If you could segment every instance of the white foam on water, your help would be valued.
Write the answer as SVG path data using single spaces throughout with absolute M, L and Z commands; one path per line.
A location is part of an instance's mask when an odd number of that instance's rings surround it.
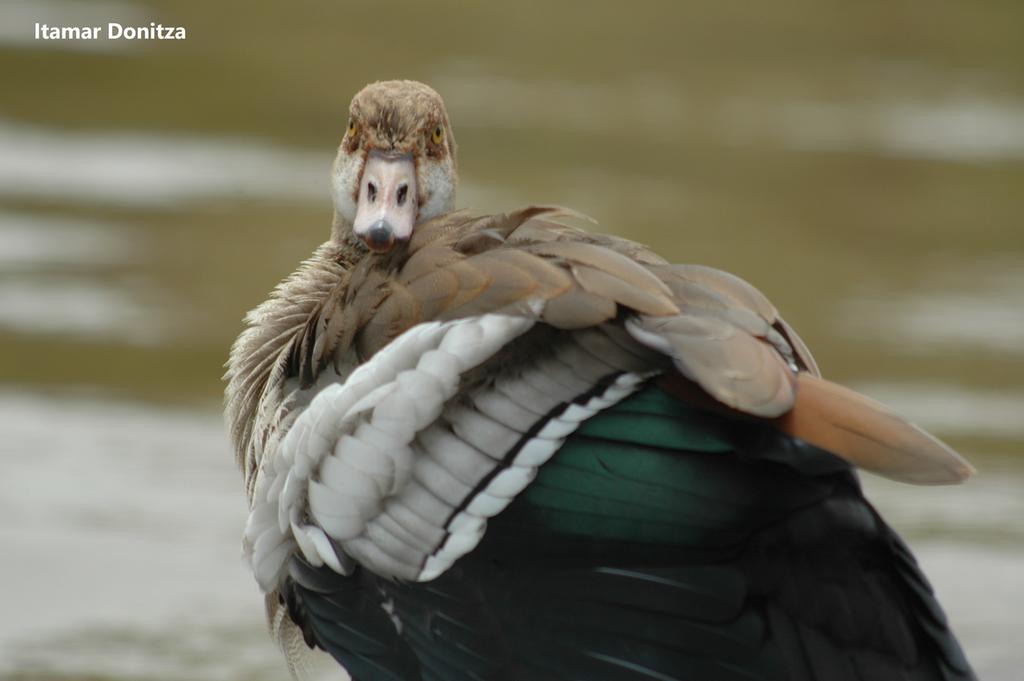
M 331 159 L 331 152 L 307 152 L 265 142 L 151 132 L 75 132 L 0 120 L 0 196 L 39 198 L 59 202 L 78 202 L 140 207 L 173 208 L 179 204 L 226 197 L 249 200 L 327 200 L 329 193 L 328 177 Z
M 889 523 L 907 540 L 932 586 L 950 622 L 979 678 L 1006 681 L 1018 678 L 1021 659 L 1019 650 L 1006 633 L 1024 630 L 1024 609 L 1009 605 L 1024 603 L 1024 581 L 1020 578 L 1024 557 L 1024 528 L 1019 519 L 1024 516 L 1024 481 L 1019 470 L 975 460 L 979 472 L 963 484 L 945 487 L 913 487 L 871 475 L 862 475 L 865 492 Z
M 0 209 L 0 268 L 6 271 L 53 266 L 92 266 L 113 265 L 132 261 L 138 250 L 133 236 L 108 224 L 78 218 L 58 217 L 10 211 Z
M 956 270 L 945 269 L 941 279 L 926 281 L 913 290 L 871 292 L 853 297 L 837 308 L 836 323 L 844 334 L 867 338 L 917 352 L 924 348 L 991 350 L 1017 355 L 1024 353 L 1024 309 L 1021 304 L 1024 293 L 1024 262 L 1011 258 L 1004 261 L 959 264 Z M 885 329 L 885 334 L 878 334 L 878 328 Z
M 170 322 L 164 312 L 148 304 L 138 296 L 139 288 L 100 282 L 88 277 L 52 276 L 41 280 L 0 278 L 0 328 L 33 334 L 62 334 L 75 338 L 91 340 L 114 339 L 123 342 L 147 345 L 161 342 Z
M 164 296 L 145 281 L 134 281 L 102 274 L 105 268 L 141 262 L 141 248 L 136 234 L 122 227 L 84 219 L 0 210 L 0 328 L 31 334 L 58 334 L 86 340 L 111 339 L 133 344 L 151 344 L 163 342 L 173 326 L 166 305 L 155 305 Z
M 629 120 L 629 134 L 657 134 L 685 123 L 692 100 L 668 81 L 640 74 L 625 79 L 584 81 L 554 77 L 525 79 L 485 70 L 477 61 L 450 61 L 431 81 L 444 98 L 450 111 L 457 112 L 459 129 L 477 127 L 517 130 L 530 129 L 562 131 L 575 134 L 624 133 L 623 121 Z
M 862 475 L 866 492 L 891 523 L 913 540 L 941 537 L 945 540 L 952 538 L 1024 550 L 1024 525 L 1012 519 L 1024 517 L 1024 478 L 1019 471 L 975 456 L 978 472 L 962 484 L 949 486 L 911 486 L 872 475 Z
M 0 596 L 7 616 L 0 618 L 0 675 L 29 670 L 89 678 L 182 679 L 286 678 L 282 662 L 264 630 L 262 598 L 240 557 L 240 534 L 247 515 L 240 473 L 236 470 L 221 419 L 216 413 L 152 407 L 80 397 L 50 397 L 0 391 L 0 462 L 0 544 L 13 560 L 3 560 Z
M 864 151 L 893 157 L 956 162 L 989 162 L 1024 158 L 1024 100 L 1005 98 L 1001 99 L 951 95 L 934 100 L 893 98 L 842 103 L 796 102 L 767 107 L 767 121 L 774 121 L 774 129 L 769 131 L 794 149 L 807 151 L 851 152 Z
M 980 544 L 968 547 L 959 541 L 937 540 L 919 540 L 911 543 L 919 563 L 933 587 L 950 623 L 978 677 L 992 681 L 1014 681 L 1019 679 L 1022 659 L 1020 648 L 1014 644 L 1015 633 L 1024 630 L 1024 610 L 1018 605 L 1024 603 L 1024 581 L 1020 578 L 1024 557 L 1019 540 L 1016 546 L 987 546 Z
M 791 99 L 784 94 L 700 99 L 682 90 L 682 85 L 658 74 L 635 74 L 626 78 L 584 82 L 551 78 L 520 78 L 484 71 L 475 63 L 453 61 L 444 66 L 434 80 L 453 111 L 458 111 L 460 127 L 558 130 L 578 134 L 622 134 L 624 120 L 629 120 L 629 134 L 661 141 L 710 125 L 716 138 L 741 146 L 774 146 L 809 152 L 859 152 L 893 157 L 956 162 L 989 162 L 1024 158 L 1024 99 L 1003 93 L 973 92 L 967 83 L 950 83 L 948 91 L 924 97 L 913 93 L 914 78 L 892 79 L 891 74 L 869 73 L 863 78 L 875 88 L 873 93 L 838 101 Z
M 984 437 L 1024 441 L 1024 392 L 1020 389 L 984 389 L 938 383 L 893 383 L 881 381 L 859 383 L 853 388 L 887 405 L 913 422 L 941 436 Z

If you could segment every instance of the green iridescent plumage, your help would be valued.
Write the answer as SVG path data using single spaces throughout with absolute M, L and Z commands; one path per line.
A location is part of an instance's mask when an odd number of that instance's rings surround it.
M 595 681 L 694 679 L 970 679 L 971 674 L 924 579 L 907 550 L 863 498 L 853 470 L 837 458 L 768 427 L 687 407 L 652 385 L 582 425 L 508 509 L 492 520 L 481 545 L 438 580 L 420 584 L 395 584 L 362 572 L 355 581 L 305 567 L 290 584 L 290 603 L 309 623 L 309 638 L 331 652 L 359 679 L 589 679 Z M 382 592 L 403 624 L 400 635 L 374 609 Z M 355 622 L 364 612 L 380 624 L 366 629 Z M 338 604 L 356 602 L 347 616 L 339 616 Z M 367 647 L 366 636 L 374 630 L 382 640 Z

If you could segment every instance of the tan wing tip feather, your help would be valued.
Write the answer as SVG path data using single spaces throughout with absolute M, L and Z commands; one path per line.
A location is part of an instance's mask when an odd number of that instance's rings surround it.
M 577 219 L 597 226 L 599 223 L 596 219 L 586 214 L 571 208 L 552 204 L 553 205 L 534 205 L 523 210 L 528 214 L 528 219 L 542 215 L 547 218 L 566 218 Z
M 798 378 L 797 398 L 793 409 L 777 421 L 780 429 L 837 455 L 860 468 L 897 481 L 921 485 L 955 484 L 965 480 L 976 471 L 966 460 L 944 443 L 875 401 L 839 385 L 802 372 Z

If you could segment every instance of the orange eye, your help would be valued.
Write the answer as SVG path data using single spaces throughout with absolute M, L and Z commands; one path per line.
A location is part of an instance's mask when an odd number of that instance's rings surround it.
M 357 127 L 355 121 L 352 119 L 350 119 L 348 125 L 347 134 L 351 137 L 355 135 L 357 131 Z
M 443 139 L 443 130 L 441 126 L 436 127 L 431 136 L 432 142 L 436 145 L 440 145 Z

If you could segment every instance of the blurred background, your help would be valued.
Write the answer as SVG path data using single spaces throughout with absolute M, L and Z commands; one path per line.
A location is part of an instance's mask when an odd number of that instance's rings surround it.
M 352 93 L 370 80 L 399 77 L 426 80 L 446 97 L 460 146 L 461 206 L 497 212 L 535 201 L 573 206 L 599 219 L 600 229 L 646 242 L 674 261 L 707 263 L 740 274 L 766 292 L 812 347 L 826 375 L 887 402 L 968 454 L 980 473 L 961 488 L 911 488 L 864 476 L 869 495 L 914 547 L 982 679 L 1016 681 L 1024 660 L 1024 123 L 1024 5 L 1016 0 L 920 2 L 561 2 L 332 2 L 0 0 L 0 489 L 0 680 L 282 680 L 285 671 L 263 630 L 261 598 L 239 555 L 245 511 L 241 482 L 219 417 L 222 365 L 243 315 L 328 234 L 331 211 L 326 178 Z M 187 41 L 34 41 L 33 24 L 103 24 L 186 26 Z

